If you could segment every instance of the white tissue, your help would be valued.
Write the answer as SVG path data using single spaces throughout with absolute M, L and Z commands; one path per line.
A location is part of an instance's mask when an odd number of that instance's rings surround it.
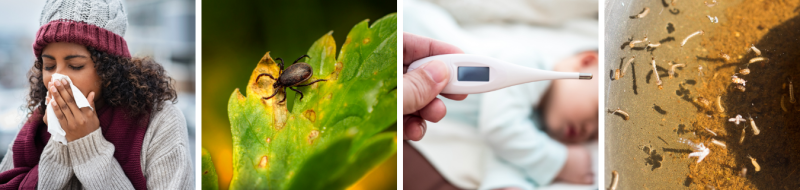
M 55 114 L 52 106 L 50 102 L 46 102 L 46 107 L 48 126 L 48 131 L 51 135 L 51 139 L 58 141 L 65 145 L 68 144 L 65 137 L 66 133 L 61 126 L 58 119 Z M 93 109 L 90 105 L 87 99 L 79 89 L 75 85 L 71 85 L 72 83 L 71 79 L 67 76 L 57 73 L 52 75 L 51 81 L 65 79 L 69 82 L 71 89 L 73 93 L 72 95 L 78 108 L 82 108 L 87 107 Z M 46 97 L 50 97 L 49 90 Z

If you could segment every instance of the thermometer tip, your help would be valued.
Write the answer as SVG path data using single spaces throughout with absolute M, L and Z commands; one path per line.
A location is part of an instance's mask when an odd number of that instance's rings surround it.
M 593 78 L 593 75 L 590 73 L 580 73 L 579 75 L 579 79 L 584 80 L 589 80 Z

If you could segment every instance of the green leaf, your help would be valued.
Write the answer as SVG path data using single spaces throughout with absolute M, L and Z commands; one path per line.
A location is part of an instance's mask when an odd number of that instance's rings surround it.
M 218 180 L 219 180 L 215 167 L 212 160 L 211 161 L 211 156 L 208 151 L 204 148 L 202 148 L 202 156 L 201 160 L 202 164 L 202 186 L 203 190 L 215 190 L 219 189 L 219 184 Z
M 262 77 L 256 82 L 258 75 L 265 73 L 278 77 L 280 69 L 267 51 L 254 70 L 244 95 L 236 88 L 228 102 L 228 115 L 231 122 L 233 145 L 233 173 L 230 189 L 343 189 L 354 183 L 374 167 L 395 153 L 397 144 L 396 131 L 397 73 L 397 29 L 396 14 L 390 14 L 378 20 L 370 28 L 367 20 L 359 23 L 351 30 L 337 58 L 335 42 L 330 32 L 315 42 L 308 51 L 309 58 L 301 59 L 313 68 L 313 76 L 308 81 L 327 79 L 309 86 L 295 87 L 303 93 L 302 101 L 299 95 L 280 104 L 286 93 L 280 92 L 271 99 L 262 99 L 273 94 L 273 79 Z M 287 110 L 288 101 L 294 101 L 293 110 Z M 295 60 L 290 57 L 283 57 L 287 60 Z

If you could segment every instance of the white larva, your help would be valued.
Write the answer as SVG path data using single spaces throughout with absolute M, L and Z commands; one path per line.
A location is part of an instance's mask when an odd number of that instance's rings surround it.
M 751 114 L 748 114 L 748 118 L 750 121 L 751 127 L 753 131 L 754 135 L 759 135 L 760 131 L 757 127 L 756 124 L 753 119 L 750 115 Z
M 643 11 L 639 14 L 634 17 L 637 18 L 642 18 L 646 16 L 647 16 L 650 11 L 650 8 L 649 7 L 645 7 Z
M 685 66 L 684 64 L 673 64 L 673 62 L 670 62 L 671 68 L 669 71 L 669 78 L 673 78 L 674 72 L 675 74 L 675 70 L 677 67 L 681 67 L 681 68 Z
M 748 48 L 747 53 L 751 52 L 751 51 L 755 53 L 757 55 L 755 56 L 759 56 L 761 55 L 761 51 L 754 46 L 754 44 L 750 44 L 752 45 Z
M 612 178 L 611 183 L 608 189 L 609 190 L 616 190 L 617 188 L 619 177 L 618 171 L 614 170 L 612 172 Z
M 693 33 L 688 36 L 682 41 L 681 46 L 682 48 L 688 40 L 693 37 L 697 35 L 704 35 L 704 31 L 703 30 L 699 30 L 699 31 Z
M 657 80 L 657 84 L 659 89 L 663 89 L 662 82 L 660 79 L 659 75 L 657 71 L 656 64 L 654 57 L 652 57 L 652 61 L 651 62 L 653 70 L 653 74 L 654 74 Z
M 752 160 L 751 161 L 754 167 L 755 167 L 755 171 L 757 172 L 760 171 L 760 167 L 758 163 L 757 163 L 755 158 L 754 158 L 749 155 L 748 154 L 748 158 Z
M 624 77 L 625 73 L 627 69 L 634 60 L 635 58 L 635 56 L 632 56 L 631 59 L 629 59 L 623 67 L 621 72 L 620 74 L 620 78 Z
M 712 139 L 711 141 L 712 143 L 722 147 L 725 148 L 726 148 L 726 145 L 722 142 L 715 140 L 717 139 Z
M 768 58 L 760 57 L 754 57 L 756 58 L 752 58 L 747 65 L 754 63 L 763 61 L 768 62 L 769 60 Z

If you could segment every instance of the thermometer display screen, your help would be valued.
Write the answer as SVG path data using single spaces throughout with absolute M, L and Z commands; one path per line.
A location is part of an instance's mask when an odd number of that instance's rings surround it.
M 488 82 L 489 80 L 489 71 L 490 73 L 489 67 L 458 67 L 458 81 L 477 81 Z

